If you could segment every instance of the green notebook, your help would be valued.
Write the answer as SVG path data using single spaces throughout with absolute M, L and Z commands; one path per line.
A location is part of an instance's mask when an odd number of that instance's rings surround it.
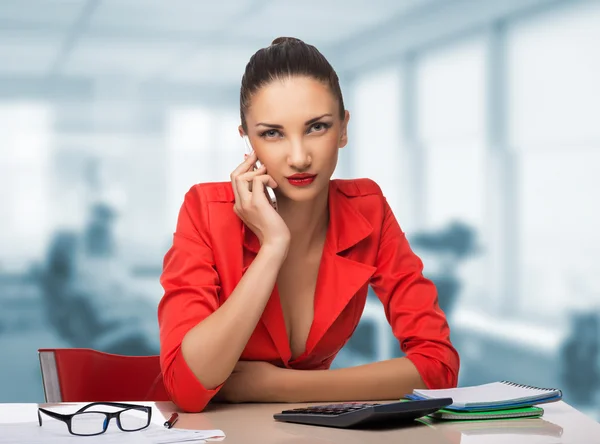
M 541 417 L 544 412 L 543 408 L 532 406 L 528 407 L 516 408 L 500 410 L 480 411 L 460 411 L 445 409 L 441 409 L 429 415 L 431 418 L 446 420 L 480 420 L 497 419 L 522 418 Z

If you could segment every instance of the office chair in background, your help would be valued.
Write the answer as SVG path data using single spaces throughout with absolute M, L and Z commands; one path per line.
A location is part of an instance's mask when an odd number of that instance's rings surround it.
M 166 401 L 170 400 L 163 384 L 159 360 L 159 356 L 130 356 L 111 354 L 84 348 L 64 348 L 60 349 L 38 349 L 45 398 L 48 403 L 62 402 L 129 401 Z

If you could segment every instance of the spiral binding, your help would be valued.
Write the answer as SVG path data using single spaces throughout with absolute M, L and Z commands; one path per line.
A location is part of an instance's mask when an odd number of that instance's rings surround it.
M 560 392 L 560 389 L 556 388 L 544 388 L 528 385 L 515 383 L 515 382 L 503 380 L 504 381 L 499 381 L 503 384 L 508 385 L 515 387 L 529 389 L 535 390 L 546 391 L 550 392 L 555 391 Z

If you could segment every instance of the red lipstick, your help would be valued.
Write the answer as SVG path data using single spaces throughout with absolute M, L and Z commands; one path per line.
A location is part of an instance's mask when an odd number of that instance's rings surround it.
M 288 176 L 287 178 L 290 184 L 301 187 L 310 185 L 314 180 L 316 176 L 316 174 L 311 174 L 304 173 L 300 174 L 295 174 L 291 176 Z

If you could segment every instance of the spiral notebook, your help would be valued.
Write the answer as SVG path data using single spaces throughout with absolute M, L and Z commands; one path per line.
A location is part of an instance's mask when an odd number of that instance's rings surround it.
M 515 408 L 557 401 L 562 399 L 562 391 L 555 388 L 540 388 L 507 381 L 500 381 L 481 385 L 447 389 L 428 390 L 414 389 L 412 395 L 408 395 L 408 399 L 422 399 L 453 398 L 453 403 L 445 409 L 455 410 L 476 411 Z

